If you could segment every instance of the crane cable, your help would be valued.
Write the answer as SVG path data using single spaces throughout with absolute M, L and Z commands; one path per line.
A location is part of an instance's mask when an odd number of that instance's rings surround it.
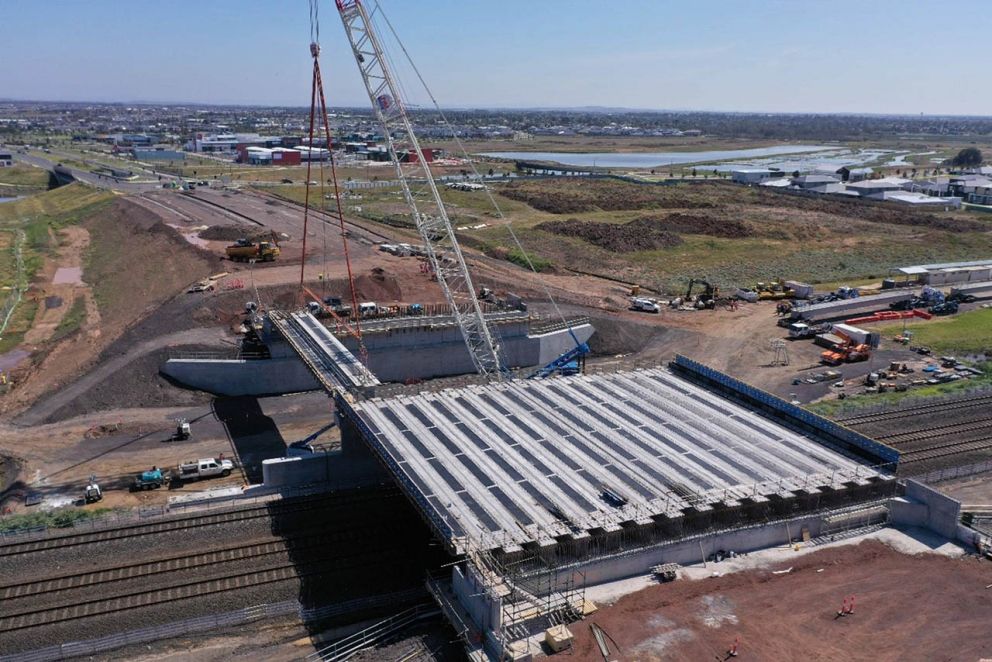
M 506 218 L 488 186 L 484 190 L 499 219 L 503 221 L 514 243 L 530 269 L 536 276 L 548 300 L 563 323 L 567 325 L 567 321 L 557 302 L 552 295 L 549 287 L 544 278 L 540 276 L 529 255 L 522 245 L 512 226 L 512 222 Z M 433 93 L 429 87 L 386 14 L 381 8 L 380 3 L 376 0 L 375 9 L 385 22 L 392 35 L 401 49 L 407 61 L 416 75 L 442 120 L 446 126 L 451 126 Z M 481 180 L 481 176 L 456 133 L 452 128 L 452 137 L 476 177 Z M 573 333 L 572 338 L 578 342 Z
M 335 163 L 331 148 L 332 144 L 326 103 L 319 63 L 319 21 L 317 9 L 317 0 L 309 0 L 310 10 L 310 31 L 311 35 L 310 52 L 313 59 L 313 73 L 311 91 L 311 102 L 309 120 L 309 147 L 304 207 L 303 248 L 300 273 L 300 290 L 302 295 L 308 291 L 305 285 L 306 244 L 309 218 L 311 179 L 315 133 L 315 122 L 319 105 L 320 119 L 323 123 L 325 142 L 329 160 L 336 203 L 337 218 L 341 234 L 344 256 L 347 270 L 351 301 L 351 317 L 354 321 L 354 325 L 344 324 L 346 331 L 357 340 L 360 358 L 367 366 L 367 351 L 361 331 L 357 292 L 352 269 Z M 323 165 L 322 158 L 319 167 L 321 175 L 321 193 L 323 190 Z M 325 244 L 325 266 L 326 264 L 326 242 Z M 323 208 L 323 196 L 320 204 Z

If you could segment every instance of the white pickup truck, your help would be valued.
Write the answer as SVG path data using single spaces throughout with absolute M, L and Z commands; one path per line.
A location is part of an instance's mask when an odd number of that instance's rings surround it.
M 191 460 L 183 462 L 178 465 L 178 476 L 181 481 L 193 480 L 216 476 L 229 476 L 234 468 L 233 462 L 229 459 L 213 458 L 202 458 L 198 460 Z
M 631 300 L 631 310 L 653 313 L 661 313 L 661 307 L 655 300 L 641 297 L 633 297 Z

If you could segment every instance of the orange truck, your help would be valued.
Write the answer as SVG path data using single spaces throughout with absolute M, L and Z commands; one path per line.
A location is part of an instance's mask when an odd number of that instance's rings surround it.
M 850 336 L 842 331 L 835 328 L 833 333 L 842 339 L 842 343 L 832 348 L 821 353 L 821 362 L 830 365 L 839 365 L 842 363 L 850 363 L 868 360 L 870 358 L 872 349 L 870 345 L 863 343 L 859 343 Z

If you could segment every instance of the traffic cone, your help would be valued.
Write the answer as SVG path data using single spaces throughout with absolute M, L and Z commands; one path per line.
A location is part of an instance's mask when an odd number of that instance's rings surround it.
M 736 657 L 738 654 L 739 641 L 739 637 L 736 637 L 731 647 L 728 651 L 728 655 L 731 657 Z

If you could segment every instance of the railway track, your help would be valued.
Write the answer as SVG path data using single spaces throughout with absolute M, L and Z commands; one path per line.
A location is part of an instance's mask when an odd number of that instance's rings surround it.
M 43 626 L 47 627 L 63 622 L 103 615 L 218 593 L 283 581 L 299 577 L 295 563 L 285 563 L 274 567 L 230 574 L 209 579 L 200 579 L 153 589 L 121 594 L 114 597 L 77 601 L 69 605 L 32 609 L 0 616 L 0 633 L 6 633 Z
M 291 502 L 280 502 L 238 509 L 129 525 L 92 531 L 0 545 L 0 558 L 9 557 L 56 549 L 60 549 L 129 538 L 253 520 L 321 508 L 329 500 L 335 501 L 333 507 L 349 506 L 363 501 L 382 497 L 370 496 L 346 497 L 322 495 L 317 497 Z
M 242 544 L 191 554 L 183 554 L 89 571 L 65 574 L 37 580 L 0 585 L 0 614 L 9 601 L 123 581 L 183 571 L 195 570 L 240 561 L 263 558 L 285 553 L 296 553 L 324 546 L 369 537 L 373 539 L 389 531 L 385 526 L 378 525 L 343 529 L 317 534 L 305 534 L 291 538 L 249 545 Z
M 35 628 L 173 602 L 317 575 L 346 573 L 361 566 L 381 562 L 377 555 L 387 548 L 350 546 L 348 554 L 337 552 L 314 562 L 303 562 L 282 560 L 245 571 L 232 572 L 225 566 L 234 561 L 264 560 L 275 555 L 327 547 L 329 540 L 325 537 L 311 538 L 305 546 L 288 544 L 282 540 L 239 548 L 232 548 L 142 563 L 128 564 L 102 570 L 4 586 L 0 589 L 5 597 L 0 602 L 0 634 Z M 92 591 L 96 585 L 160 576 L 157 585 L 120 591 L 113 595 L 80 600 L 78 591 Z M 218 568 L 224 573 L 165 583 L 165 575 L 183 570 L 206 571 Z M 381 525 L 364 530 L 351 529 L 339 538 L 346 539 L 362 536 L 382 537 L 390 529 Z M 62 592 L 67 593 L 60 604 L 39 607 L 30 599 Z
M 876 440 L 895 446 L 915 441 L 923 441 L 953 434 L 961 434 L 992 429 L 992 416 L 974 420 L 929 427 L 922 429 L 874 436 Z
M 941 444 L 921 449 L 900 452 L 900 466 L 934 460 L 953 455 L 983 451 L 992 449 L 992 435 L 977 439 Z
M 836 422 L 848 427 L 859 426 L 874 423 L 892 421 L 917 416 L 922 416 L 932 413 L 941 413 L 984 406 L 992 406 L 992 395 L 982 395 L 940 403 L 927 404 L 909 408 L 837 419 Z

